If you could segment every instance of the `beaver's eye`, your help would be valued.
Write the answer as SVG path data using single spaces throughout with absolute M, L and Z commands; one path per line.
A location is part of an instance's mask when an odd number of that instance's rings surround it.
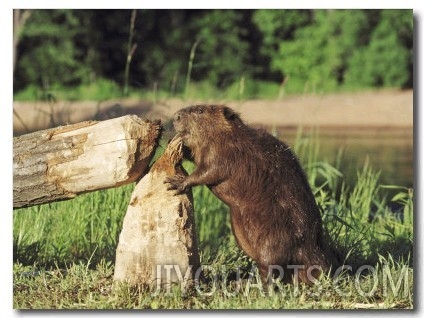
M 203 109 L 201 108 L 200 107 L 197 111 L 198 114 L 202 114 L 203 113 Z

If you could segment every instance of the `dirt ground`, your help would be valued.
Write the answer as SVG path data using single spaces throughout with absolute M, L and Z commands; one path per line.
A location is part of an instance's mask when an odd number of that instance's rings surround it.
M 42 102 L 14 102 L 13 108 L 14 112 L 13 125 L 14 135 L 18 135 L 55 126 L 75 123 L 87 120 L 103 120 L 129 114 L 135 114 L 151 120 L 160 119 L 164 122 L 170 120 L 176 110 L 189 105 L 201 103 L 214 103 L 225 104 L 237 110 L 246 123 L 258 125 L 287 127 L 303 125 L 302 126 L 355 128 L 372 127 L 393 128 L 402 127 L 409 128 L 413 126 L 413 113 L 416 108 L 413 104 L 413 91 L 385 90 L 378 91 L 351 93 L 341 93 L 321 95 L 298 95 L 285 97 L 279 100 L 212 101 L 197 101 L 176 99 L 162 100 L 155 103 L 133 99 L 113 100 L 101 102 L 91 101 L 82 101 L 78 102 L 62 101 L 50 104 Z

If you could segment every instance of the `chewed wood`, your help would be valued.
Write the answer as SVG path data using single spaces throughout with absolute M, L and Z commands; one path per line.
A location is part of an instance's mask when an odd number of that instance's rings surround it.
M 13 145 L 13 184 L 14 208 L 25 207 L 59 200 L 70 199 L 81 193 L 114 187 L 136 181 L 146 170 L 152 157 L 159 140 L 161 128 L 160 124 L 141 119 L 135 115 L 130 115 L 100 122 L 90 121 L 40 131 L 14 138 Z

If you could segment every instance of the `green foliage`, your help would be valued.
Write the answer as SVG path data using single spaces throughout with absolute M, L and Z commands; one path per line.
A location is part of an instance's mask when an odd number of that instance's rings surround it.
M 256 10 L 253 14 L 253 21 L 262 34 L 262 39 L 263 45 L 262 50 L 265 55 L 272 55 L 274 50 L 278 48 L 280 40 L 291 40 L 294 38 L 294 34 L 297 29 L 302 28 L 309 24 L 311 19 L 312 10 L 284 10 L 279 9 L 275 10 Z
M 25 89 L 14 95 L 14 100 L 18 101 L 35 100 L 43 100 L 47 101 L 54 100 L 67 100 L 71 101 L 78 100 L 84 100 L 101 101 L 121 97 L 122 93 L 120 86 L 115 83 L 115 82 L 103 79 L 97 79 L 97 80 L 87 85 L 80 85 L 76 87 L 70 88 L 61 87 L 57 85 L 53 85 L 48 89 L 43 89 L 34 85 L 30 85 Z
M 382 256 L 390 253 L 396 259 L 404 259 L 409 262 L 411 267 L 413 246 L 413 190 L 399 186 L 379 184 L 380 172 L 373 170 L 367 159 L 362 168 L 357 171 L 357 175 L 354 185 L 350 186 L 345 182 L 339 168 L 342 154 L 338 153 L 335 166 L 327 162 L 319 161 L 320 146 L 318 142 L 318 134 L 313 134 L 313 139 L 304 138 L 300 129 L 293 149 L 299 156 L 304 167 L 318 204 L 323 213 L 323 220 L 333 242 L 337 242 L 338 249 L 344 254 L 347 264 L 376 264 Z M 391 192 L 383 192 L 383 188 Z M 396 206 L 393 212 L 391 206 Z
M 255 80 L 249 77 L 244 77 L 242 76 L 235 82 L 223 89 L 217 89 L 208 81 L 196 82 L 191 84 L 189 88 L 187 97 L 191 99 L 210 100 L 227 100 L 231 101 L 244 100 L 248 98 L 253 99 L 274 99 L 279 96 L 281 86 L 277 83 L 266 81 Z
M 108 99 L 121 96 L 121 89 L 115 82 L 103 79 L 99 79 L 88 85 L 82 85 L 75 89 L 66 90 L 65 95 L 65 99 L 72 100 L 76 98 L 81 99 L 87 99 L 97 101 L 107 100 Z
M 391 87 L 401 87 L 410 85 L 409 81 L 412 81 L 412 73 L 407 71 L 412 65 L 412 54 L 408 47 L 408 42 L 412 42 L 413 26 L 412 16 L 410 15 L 408 10 L 385 10 L 381 12 L 381 19 L 377 27 L 373 30 L 369 44 L 358 51 L 354 54 L 350 62 L 350 67 L 346 79 L 349 85 L 357 86 L 376 87 L 380 86 Z
M 127 83 L 133 95 L 135 91 L 163 91 L 172 96 L 190 91 L 189 82 L 210 87 L 214 90 L 233 89 L 243 78 L 248 85 L 241 96 L 253 98 L 258 95 L 267 95 L 265 81 L 277 86 L 286 80 L 285 93 L 318 92 L 345 89 L 381 87 L 412 87 L 413 14 L 411 10 L 179 10 L 138 10 L 133 33 L 129 29 L 131 10 L 62 10 L 33 10 L 23 29 L 17 49 L 17 62 L 14 74 L 14 92 L 18 98 L 30 98 L 29 90 L 37 87 L 42 91 L 46 91 L 99 85 L 106 81 L 113 82 L 120 88 Z M 128 71 L 125 75 L 129 45 L 137 48 L 128 63 Z M 93 98 L 92 92 L 83 99 Z
M 365 35 L 369 30 L 368 12 L 361 10 L 316 10 L 311 24 L 296 30 L 294 38 L 280 43 L 278 51 L 272 60 L 272 66 L 277 70 L 288 76 L 291 83 L 297 91 L 303 90 L 316 91 L 329 91 L 336 90 L 339 85 L 343 85 L 345 76 L 349 69 L 349 61 L 358 48 L 363 44 Z M 373 63 L 371 59 L 367 59 L 367 63 Z
M 114 261 L 116 246 L 122 225 L 122 221 L 128 205 L 128 199 L 118 199 L 122 198 L 129 198 L 133 188 L 132 184 L 118 188 L 81 195 L 72 201 L 51 203 L 18 210 L 14 212 L 14 260 L 26 264 L 37 264 L 43 267 L 51 267 L 55 265 L 63 266 L 72 264 L 80 260 L 86 261 L 91 260 L 97 262 L 102 258 Z
M 72 85 L 77 84 L 81 82 L 86 71 L 86 66 L 82 64 L 78 58 L 80 53 L 75 38 L 79 36 L 81 31 L 80 22 L 75 11 L 69 10 L 34 10 L 28 23 L 24 28 L 22 35 L 20 49 L 28 54 L 19 55 L 19 58 L 16 77 L 21 78 L 25 78 L 27 83 L 40 86 L 45 89 L 55 84 Z
M 203 15 L 194 23 L 193 28 L 199 42 L 197 50 L 197 54 L 193 69 L 193 78 L 200 79 L 207 79 L 218 88 L 222 88 L 232 83 L 239 78 L 239 76 L 247 75 L 248 70 L 245 62 L 248 52 L 248 43 L 241 38 L 249 32 L 242 24 L 243 15 L 242 11 L 226 10 L 210 10 Z M 198 74 L 195 70 L 199 70 Z

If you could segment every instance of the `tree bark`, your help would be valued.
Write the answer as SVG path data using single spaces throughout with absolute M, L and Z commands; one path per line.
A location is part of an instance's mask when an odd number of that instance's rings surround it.
M 136 181 L 146 170 L 157 146 L 161 131 L 160 123 L 143 120 L 134 114 L 104 121 L 89 121 L 40 131 L 14 138 L 13 143 L 13 192 L 14 208 L 20 208 L 59 200 L 70 199 L 81 193 L 114 187 Z
M 164 183 L 165 179 L 176 174 L 187 174 L 178 163 L 182 158 L 182 146 L 180 138 L 175 138 L 169 144 L 164 153 L 156 162 L 148 173 L 138 183 L 132 195 L 124 220 L 116 253 L 114 280 L 118 282 L 125 282 L 132 285 L 144 285 L 149 287 L 156 293 L 171 287 L 171 283 L 180 284 L 182 292 L 192 285 L 200 265 L 195 230 L 193 201 L 190 188 L 185 194 L 175 195 L 175 190 L 167 190 L 168 185 Z

